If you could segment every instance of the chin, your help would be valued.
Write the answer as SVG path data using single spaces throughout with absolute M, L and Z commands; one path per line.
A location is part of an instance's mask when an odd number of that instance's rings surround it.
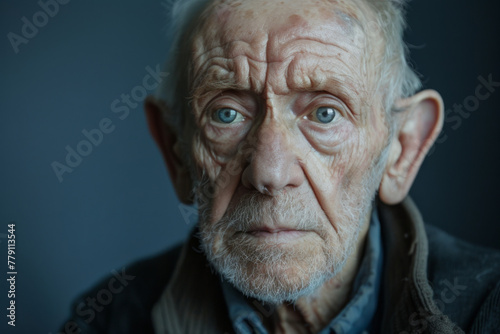
M 279 242 L 272 238 L 260 237 L 244 234 L 236 234 L 225 240 L 211 241 L 206 239 L 201 241 L 210 264 L 227 280 L 245 295 L 270 304 L 279 304 L 285 302 L 295 302 L 298 298 L 312 294 L 327 281 L 331 279 L 341 271 L 352 250 L 354 234 L 351 239 L 340 242 L 332 238 L 326 239 L 313 231 L 284 242 Z
M 344 212 L 338 209 L 334 228 L 320 208 L 296 196 L 284 194 L 278 198 L 272 198 L 259 194 L 252 194 L 243 197 L 225 213 L 221 219 L 215 222 L 209 222 L 210 214 L 200 216 L 200 236 L 202 248 L 210 264 L 229 282 L 246 295 L 273 304 L 296 301 L 300 297 L 312 294 L 327 281 L 341 272 L 347 260 L 352 253 L 357 241 L 363 215 L 356 211 Z

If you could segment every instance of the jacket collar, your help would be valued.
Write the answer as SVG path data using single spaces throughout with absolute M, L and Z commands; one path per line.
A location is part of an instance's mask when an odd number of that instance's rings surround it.
M 407 197 L 403 202 L 397 205 L 391 206 L 380 203 L 378 204 L 382 229 L 383 242 L 385 249 L 385 263 L 383 283 L 383 333 L 464 333 L 449 318 L 440 311 L 433 299 L 433 291 L 427 279 L 428 240 L 421 214 L 411 198 Z

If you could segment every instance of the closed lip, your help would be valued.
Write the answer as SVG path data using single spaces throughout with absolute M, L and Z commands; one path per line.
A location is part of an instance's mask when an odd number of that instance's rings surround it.
M 300 230 L 291 228 L 287 228 L 283 227 L 284 228 L 279 228 L 273 227 L 275 228 L 265 227 L 259 227 L 257 228 L 253 228 L 247 231 L 246 233 L 259 233 L 257 232 L 271 233 L 290 232 L 303 232 L 303 230 Z
M 311 231 L 312 230 L 307 230 L 294 228 L 290 227 L 278 227 L 274 226 L 272 227 L 264 226 L 259 227 L 253 227 L 246 231 L 239 232 L 249 235 L 257 237 L 275 237 L 277 238 L 284 237 L 288 238 L 301 236 Z
M 261 227 L 257 228 L 253 228 L 243 234 L 260 241 L 274 244 L 276 243 L 280 244 L 287 243 L 300 239 L 309 233 L 311 231 L 303 230 L 299 230 L 291 228 L 280 228 L 272 227 L 274 228 L 265 227 Z

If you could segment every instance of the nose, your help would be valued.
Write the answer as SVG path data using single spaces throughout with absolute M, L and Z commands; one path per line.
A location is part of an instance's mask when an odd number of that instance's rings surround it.
M 248 164 L 245 168 L 242 175 L 242 182 L 245 187 L 256 190 L 264 194 L 274 196 L 287 187 L 297 187 L 301 185 L 305 176 L 294 149 L 293 140 L 287 130 L 279 127 L 274 122 L 266 125 L 262 124 L 258 132 L 256 133 L 255 144 L 248 158 Z

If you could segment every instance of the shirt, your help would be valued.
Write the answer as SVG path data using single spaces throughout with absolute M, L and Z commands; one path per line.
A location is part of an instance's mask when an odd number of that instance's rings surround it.
M 355 279 L 348 303 L 338 314 L 319 334 L 327 334 L 332 333 L 339 334 L 359 334 L 368 332 L 372 323 L 377 307 L 383 260 L 380 224 L 376 209 L 373 209 L 364 252 L 358 272 Z M 222 284 L 223 295 L 229 310 L 229 315 L 236 333 L 241 334 L 250 334 L 254 333 L 263 334 L 269 334 L 263 323 L 263 318 L 273 315 L 270 307 L 258 301 L 247 298 L 229 283 L 225 281 Z

